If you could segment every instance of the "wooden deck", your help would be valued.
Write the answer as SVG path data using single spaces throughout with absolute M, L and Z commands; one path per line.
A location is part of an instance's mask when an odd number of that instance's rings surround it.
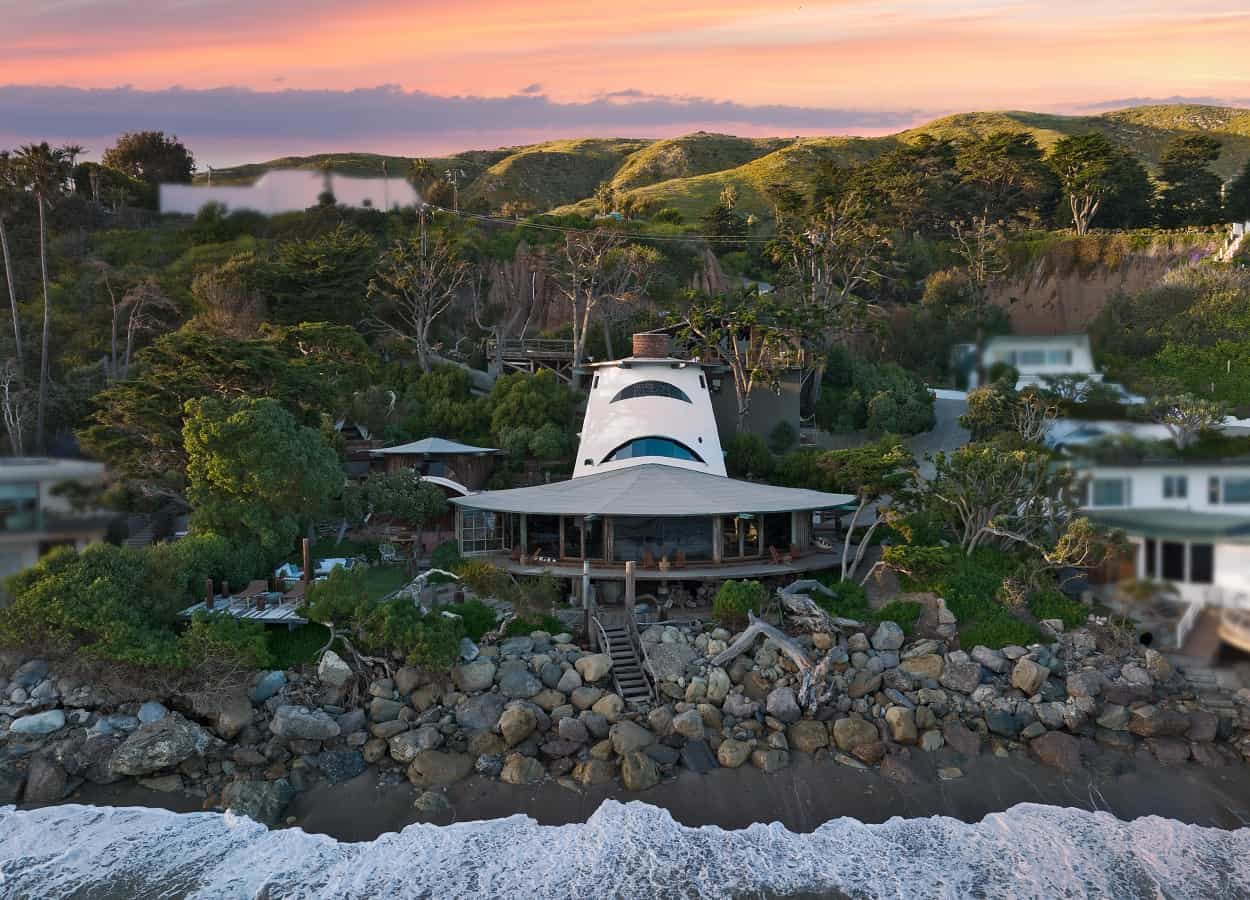
M 236 618 L 260 622 L 264 624 L 283 624 L 292 627 L 307 624 L 308 620 L 298 614 L 300 607 L 289 603 L 272 606 L 267 603 L 264 609 L 258 609 L 253 602 L 244 603 L 240 601 L 231 602 L 228 598 L 217 598 L 211 609 L 202 601 L 179 612 L 179 618 L 190 618 L 200 611 L 212 614 L 226 613 Z
M 681 568 L 670 568 L 666 573 L 657 568 L 635 568 L 635 578 L 640 581 L 715 581 L 746 578 L 783 577 L 833 568 L 841 565 L 841 552 L 815 552 L 788 563 L 775 564 L 769 560 L 761 559 L 721 563 L 693 563 Z M 524 564 L 514 560 L 506 553 L 482 555 L 502 569 L 516 575 L 539 575 L 546 572 L 561 578 L 580 578 L 583 574 L 581 562 L 573 560 L 546 562 L 536 561 Z M 591 580 L 625 581 L 625 565 L 591 564 L 590 573 Z

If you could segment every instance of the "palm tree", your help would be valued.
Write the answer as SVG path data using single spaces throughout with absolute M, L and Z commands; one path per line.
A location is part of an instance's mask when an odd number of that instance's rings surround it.
M 2 255 L 12 313 L 15 355 L 20 373 L 23 357 L 21 327 L 7 235 L 7 219 L 17 211 L 21 196 L 21 187 L 16 165 L 9 151 L 0 151 L 0 251 Z
M 47 257 L 46 213 L 51 207 L 53 201 L 63 190 L 69 167 L 65 151 L 60 148 L 54 149 L 46 142 L 36 145 L 27 145 L 20 148 L 16 159 L 22 182 L 36 200 L 38 211 L 42 286 L 44 299 L 39 381 L 36 414 L 36 450 L 43 453 L 45 447 L 45 429 L 50 370 L 49 344 L 50 336 L 50 302 Z

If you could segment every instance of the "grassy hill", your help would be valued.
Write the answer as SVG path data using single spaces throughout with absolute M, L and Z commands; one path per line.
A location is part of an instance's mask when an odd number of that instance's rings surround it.
M 766 190 L 770 183 L 804 184 L 823 160 L 845 164 L 867 160 L 925 134 L 959 141 L 1001 130 L 1030 132 L 1045 149 L 1065 136 L 1098 131 L 1133 151 L 1153 173 L 1166 141 L 1181 132 L 1207 132 L 1223 142 L 1223 154 L 1213 168 L 1227 180 L 1239 171 L 1250 157 L 1250 109 L 1178 104 L 1129 108 L 1093 116 L 1067 116 L 1020 111 L 972 112 L 947 117 L 886 137 L 746 138 L 701 132 L 670 139 L 576 139 L 466 153 L 430 160 L 436 170 L 454 167 L 465 171 L 468 181 L 461 191 L 462 204 L 498 210 L 508 201 L 526 202 L 539 211 L 592 213 L 594 188 L 605 181 L 643 201 L 678 209 L 691 221 L 713 204 L 727 184 L 737 187 L 741 209 L 763 215 L 770 211 Z M 247 183 L 269 168 L 321 168 L 328 163 L 334 171 L 354 175 L 380 176 L 384 159 L 392 176 L 407 172 L 410 158 L 357 153 L 285 158 L 214 171 L 214 184 Z

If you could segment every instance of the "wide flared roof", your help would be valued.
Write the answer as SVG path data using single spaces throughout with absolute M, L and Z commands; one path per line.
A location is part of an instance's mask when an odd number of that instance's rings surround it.
M 487 448 L 468 445 L 437 437 L 432 437 L 397 446 L 378 449 L 374 452 L 378 454 L 423 455 L 453 455 L 494 454 L 503 452 L 495 448 Z
M 1239 544 L 1250 543 L 1250 516 L 1244 515 L 1199 512 L 1190 510 L 1166 508 L 1130 508 L 1107 510 L 1091 510 L 1084 513 L 1092 520 L 1107 527 L 1118 529 L 1128 534 L 1165 540 L 1189 541 L 1196 540 Z
M 833 508 L 854 500 L 854 496 L 758 484 L 659 463 L 646 463 L 584 476 L 572 480 L 516 489 L 484 492 L 449 499 L 460 506 L 497 512 L 552 515 L 651 516 L 690 516 L 786 512 Z

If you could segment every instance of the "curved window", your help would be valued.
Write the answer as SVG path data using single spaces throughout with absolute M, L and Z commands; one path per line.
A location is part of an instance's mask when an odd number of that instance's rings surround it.
M 635 439 L 620 446 L 605 457 L 604 462 L 617 461 L 642 457 L 663 457 L 690 461 L 703 462 L 700 456 L 683 444 L 669 438 L 652 436 Z
M 656 380 L 648 380 L 635 383 L 624 388 L 615 395 L 610 402 L 614 403 L 622 400 L 646 397 L 665 397 L 690 403 L 692 402 L 686 393 L 670 383 Z

